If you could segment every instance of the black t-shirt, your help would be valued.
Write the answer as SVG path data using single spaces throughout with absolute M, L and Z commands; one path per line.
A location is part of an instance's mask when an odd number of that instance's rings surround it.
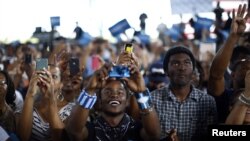
M 218 116 L 219 123 L 225 123 L 225 121 L 230 112 L 230 103 L 232 102 L 233 98 L 234 90 L 232 89 L 225 89 L 225 90 L 221 96 L 217 96 L 213 98 L 215 98 L 217 108 Z
M 117 127 L 113 127 L 109 126 L 107 122 L 101 117 L 97 117 L 97 119 L 92 123 L 88 122 L 87 124 L 88 134 L 89 132 L 88 141 L 143 141 L 141 137 L 140 136 L 140 132 L 142 128 L 142 124 L 138 122 L 135 122 L 131 117 L 126 114 L 125 114 L 122 120 Z

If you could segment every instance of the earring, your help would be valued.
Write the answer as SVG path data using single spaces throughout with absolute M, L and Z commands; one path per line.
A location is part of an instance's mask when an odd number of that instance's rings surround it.
M 57 98 L 61 103 L 64 99 L 64 97 L 61 91 L 61 89 L 58 95 L 57 94 Z

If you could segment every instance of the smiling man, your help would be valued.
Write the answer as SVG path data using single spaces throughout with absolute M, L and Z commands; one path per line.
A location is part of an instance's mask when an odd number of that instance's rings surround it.
M 159 140 L 160 136 L 160 127 L 159 120 L 155 111 L 150 101 L 150 93 L 145 86 L 143 77 L 140 73 L 138 68 L 134 65 L 129 66 L 130 74 L 130 78 L 110 78 L 108 72 L 111 70 L 112 66 L 111 64 L 105 64 L 102 68 L 95 72 L 91 78 L 88 84 L 85 88 L 81 93 L 78 99 L 78 103 L 75 108 L 71 116 L 66 129 L 71 139 L 75 141 L 129 141 L 146 141 L 150 141 Z M 133 92 L 137 100 L 139 110 L 137 111 L 141 113 L 141 121 L 136 121 L 131 118 L 125 111 L 130 102 L 130 97 L 128 89 Z M 98 99 L 101 107 L 100 116 L 96 118 L 94 122 L 87 122 L 87 118 L 90 110 Z M 98 92 L 97 96 L 94 92 Z
M 167 137 L 173 138 L 173 133 L 181 141 L 203 141 L 206 134 L 206 129 L 209 124 L 214 124 L 216 120 L 216 111 L 215 100 L 209 95 L 195 88 L 192 84 L 192 76 L 195 71 L 195 61 L 194 57 L 192 53 L 188 48 L 180 46 L 176 46 L 178 47 L 173 47 L 168 50 L 165 56 L 163 66 L 164 64 L 164 71 L 168 76 L 170 80 L 170 84 L 166 87 L 158 89 L 152 92 L 152 97 L 153 103 L 158 114 L 160 120 L 162 132 L 162 138 Z

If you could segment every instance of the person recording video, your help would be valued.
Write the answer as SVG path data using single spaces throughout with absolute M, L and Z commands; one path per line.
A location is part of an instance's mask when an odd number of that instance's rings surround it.
M 121 62 L 126 63 L 126 66 L 129 72 L 125 71 L 129 76 L 116 72 L 116 74 L 121 74 L 118 76 L 112 76 L 114 70 L 113 67 L 116 67 L 112 64 L 107 64 L 107 63 L 94 73 L 89 82 L 86 86 L 82 91 L 77 101 L 77 104 L 72 112 L 72 114 L 66 127 L 66 130 L 71 140 L 81 141 L 84 140 L 148 140 L 150 141 L 155 140 L 159 140 L 160 135 L 161 131 L 160 127 L 159 120 L 156 113 L 154 108 L 151 104 L 150 93 L 148 89 L 146 88 L 143 77 L 139 71 L 139 67 L 132 63 L 129 63 L 123 59 L 119 58 L 116 65 L 121 65 Z M 139 107 L 138 114 L 140 114 L 141 118 L 140 120 L 135 120 L 125 112 L 127 107 L 132 103 L 130 103 L 131 91 L 136 98 L 136 102 L 138 107 Z M 98 99 L 101 109 L 99 115 L 94 122 L 86 122 L 89 115 L 89 112 L 93 107 Z M 124 53 L 123 55 L 129 55 L 128 53 Z

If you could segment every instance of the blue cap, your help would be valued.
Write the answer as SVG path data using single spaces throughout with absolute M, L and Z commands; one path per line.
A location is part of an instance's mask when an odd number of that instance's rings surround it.
M 162 83 L 163 82 L 168 83 L 169 81 L 167 77 L 164 72 L 163 66 L 163 62 L 159 61 L 158 62 L 154 62 L 149 68 L 149 73 L 148 78 L 150 82 Z

